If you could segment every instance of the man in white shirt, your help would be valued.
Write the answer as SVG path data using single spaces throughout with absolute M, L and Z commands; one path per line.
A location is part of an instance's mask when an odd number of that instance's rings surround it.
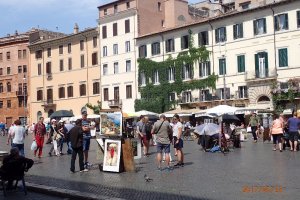
M 173 141 L 174 147 L 176 150 L 178 161 L 178 163 L 174 165 L 175 167 L 179 166 L 183 167 L 184 165 L 184 155 L 182 150 L 183 146 L 183 141 L 181 137 L 182 137 L 182 130 L 183 126 L 181 122 L 180 123 L 179 115 L 175 114 L 173 117 L 173 124 L 174 122 L 173 129 Z
M 10 128 L 10 132 L 8 136 L 7 145 L 9 144 L 10 139 L 12 139 L 12 148 L 16 147 L 19 151 L 20 156 L 21 156 L 25 157 L 24 148 L 25 132 L 25 128 L 21 125 L 21 121 L 20 120 L 16 120 L 14 124 L 16 125 L 11 129 Z

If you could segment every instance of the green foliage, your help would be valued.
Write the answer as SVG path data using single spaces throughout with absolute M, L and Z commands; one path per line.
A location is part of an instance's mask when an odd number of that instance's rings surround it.
M 193 41 L 191 36 L 192 32 L 189 29 L 189 49 L 185 51 L 179 53 L 176 58 L 172 58 L 171 54 L 165 61 L 160 62 L 156 62 L 149 59 L 143 58 L 138 59 L 139 92 L 141 93 L 141 99 L 135 101 L 135 111 L 143 110 L 147 110 L 159 113 L 161 113 L 171 109 L 177 102 L 169 102 L 169 94 L 173 92 L 179 94 L 184 91 L 189 90 L 201 89 L 208 88 L 216 89 L 216 82 L 219 76 L 213 74 L 208 77 L 204 79 L 198 80 L 193 79 L 194 70 L 194 66 L 196 62 L 204 62 L 208 60 L 210 52 L 203 46 L 196 48 L 193 45 Z M 193 66 L 191 68 L 191 80 L 187 81 L 183 81 L 182 76 L 182 66 L 187 65 Z M 172 84 L 168 80 L 168 70 L 171 66 L 175 68 L 175 80 Z M 159 77 L 159 85 L 154 85 L 151 81 L 153 77 L 155 71 L 158 71 Z M 141 80 L 141 75 L 143 73 L 145 74 L 146 82 L 145 86 L 140 86 Z
M 101 109 L 102 109 L 102 103 L 99 101 L 97 101 L 97 105 L 92 105 L 91 103 L 87 103 L 86 106 L 87 107 L 92 110 L 93 110 L 94 114 L 99 114 Z

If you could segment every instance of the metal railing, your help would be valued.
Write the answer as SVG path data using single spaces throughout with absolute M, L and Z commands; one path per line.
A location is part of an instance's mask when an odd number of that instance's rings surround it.
M 277 77 L 277 73 L 275 69 L 269 70 L 271 69 L 267 69 L 263 70 L 259 70 L 251 71 L 245 73 L 245 78 L 246 80 L 250 80 L 259 79 L 257 80 L 268 78 L 275 78 Z

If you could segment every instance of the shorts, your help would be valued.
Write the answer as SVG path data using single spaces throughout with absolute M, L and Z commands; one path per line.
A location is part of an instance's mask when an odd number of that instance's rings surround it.
M 173 143 L 174 141 L 173 145 L 174 143 L 174 148 L 176 148 L 178 150 L 183 148 L 183 140 L 180 138 L 179 137 L 179 141 L 180 142 L 176 143 L 178 139 L 176 138 L 178 137 L 173 137 Z
M 272 134 L 273 140 L 273 144 L 277 144 L 277 142 L 280 143 L 283 141 L 281 139 L 283 138 L 283 134 Z
M 292 141 L 298 141 L 299 135 L 299 133 L 297 132 L 289 132 L 289 140 Z
M 83 151 L 88 151 L 90 147 L 90 139 L 89 138 L 87 139 L 83 139 Z
M 157 142 L 157 153 L 162 153 L 164 150 L 164 153 L 170 153 L 170 144 L 162 144 Z

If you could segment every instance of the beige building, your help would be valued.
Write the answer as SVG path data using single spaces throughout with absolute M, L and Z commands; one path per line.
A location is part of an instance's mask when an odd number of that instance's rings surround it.
M 113 107 L 122 107 L 123 111 L 128 112 L 134 112 L 134 102 L 138 94 L 136 61 L 139 53 L 135 49 L 135 38 L 141 35 L 159 31 L 172 27 L 178 26 L 192 21 L 192 17 L 188 11 L 188 2 L 184 0 L 119 0 L 98 7 L 99 11 L 100 52 L 102 107 L 105 109 Z
M 201 22 L 151 34 L 140 36 L 137 40 L 137 50 L 144 49 L 143 56 L 155 61 L 163 61 L 170 55 L 175 58 L 180 52 L 187 50 L 188 46 L 183 47 L 182 44 L 187 42 L 188 30 L 191 30 L 195 45 L 198 46 L 205 45 L 210 52 L 210 56 L 209 61 L 201 63 L 197 62 L 192 66 L 194 72 L 191 76 L 188 68 L 182 65 L 182 69 L 184 74 L 184 81 L 188 82 L 194 79 L 198 80 L 203 79 L 214 72 L 220 77 L 216 83 L 216 90 L 207 89 L 199 90 L 188 90 L 174 96 L 182 108 L 198 108 L 205 109 L 225 102 L 230 105 L 241 107 L 246 107 L 248 106 L 258 108 L 273 109 L 272 94 L 274 83 L 279 82 L 286 83 L 290 78 L 300 78 L 300 67 L 297 57 L 300 53 L 300 1 L 290 0 L 286 0 L 260 7 L 245 9 L 239 12 L 230 13 Z M 164 47 L 171 41 L 175 44 L 173 49 Z M 155 77 L 151 82 L 159 85 L 159 77 Z M 154 55 L 150 53 L 154 51 L 158 53 Z M 145 79 L 140 82 L 145 83 Z
M 79 32 L 77 24 L 75 25 L 73 34 L 53 39 L 48 39 L 42 37 L 40 41 L 32 43 L 29 47 L 30 51 L 30 63 L 29 67 L 30 81 L 30 91 L 29 95 L 30 105 L 30 122 L 36 122 L 40 116 L 49 117 L 54 111 L 61 110 L 68 110 L 72 111 L 74 115 L 80 115 L 82 110 L 86 108 L 86 104 L 89 103 L 96 105 L 98 100 L 100 100 L 100 90 L 99 49 L 99 43 L 98 32 L 96 28 L 87 29 L 83 31 Z

